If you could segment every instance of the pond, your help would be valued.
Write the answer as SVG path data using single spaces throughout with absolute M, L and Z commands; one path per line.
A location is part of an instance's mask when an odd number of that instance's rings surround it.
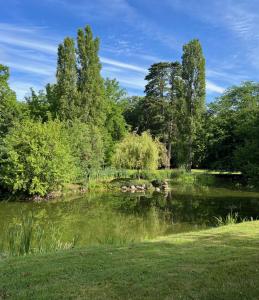
M 224 217 L 231 213 L 237 213 L 240 218 L 246 217 L 256 219 L 259 215 L 259 193 L 253 192 L 236 190 L 224 187 L 187 186 L 173 185 L 171 191 L 166 194 L 160 193 L 145 194 L 139 193 L 89 193 L 80 197 L 44 202 L 0 202 L 0 239 L 3 239 L 4 230 L 12 223 L 19 222 L 21 215 L 25 216 L 32 212 L 35 219 L 47 232 L 53 227 L 57 229 L 63 241 L 69 241 L 77 236 L 79 246 L 90 246 L 102 244 L 125 244 L 154 238 L 158 236 L 207 228 L 216 224 L 216 217 Z

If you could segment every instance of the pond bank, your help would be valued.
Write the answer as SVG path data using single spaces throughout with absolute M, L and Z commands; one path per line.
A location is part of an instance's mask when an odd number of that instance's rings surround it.
M 64 298 L 103 299 L 231 299 L 257 299 L 259 292 L 259 221 L 255 221 L 195 232 L 183 233 L 159 238 L 150 242 L 138 243 L 120 247 L 105 246 L 76 249 L 47 255 L 29 256 L 21 258 L 14 258 L 0 261 L 0 299 L 59 299 Z
M 170 185 L 174 184 L 212 186 L 217 185 L 220 181 L 220 185 L 224 182 L 232 184 L 234 188 L 241 189 L 256 190 L 255 187 L 247 185 L 243 180 L 242 174 L 237 172 L 224 172 L 195 169 L 190 173 L 180 169 L 164 169 L 162 170 L 149 171 L 144 170 L 139 173 L 135 170 L 114 171 L 109 174 L 102 174 L 102 170 L 94 176 L 90 176 L 87 183 L 76 183 L 66 184 L 61 190 L 51 192 L 45 196 L 33 195 L 35 196 L 29 196 L 21 193 L 19 194 L 14 194 L 7 192 L 0 191 L 0 200 L 23 201 L 43 201 L 67 197 L 68 196 L 78 195 L 90 192 L 108 192 L 112 191 L 135 192 L 152 192 L 154 191 L 161 192 L 170 190 Z

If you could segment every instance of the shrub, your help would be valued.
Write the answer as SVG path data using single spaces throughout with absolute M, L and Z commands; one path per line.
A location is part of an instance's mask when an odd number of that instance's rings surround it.
M 76 170 L 68 141 L 62 125 L 59 121 L 51 121 L 46 123 L 34 122 L 29 120 L 25 120 L 15 125 L 3 140 L 3 147 L 0 159 L 0 181 L 2 186 L 13 192 L 23 192 L 32 195 L 39 195 L 44 196 L 49 192 L 59 188 L 65 183 L 70 182 L 75 178 Z

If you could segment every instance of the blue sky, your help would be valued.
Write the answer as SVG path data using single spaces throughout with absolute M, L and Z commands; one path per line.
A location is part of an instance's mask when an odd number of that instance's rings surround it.
M 181 59 L 182 45 L 192 39 L 197 37 L 201 41 L 206 59 L 207 83 L 207 100 L 210 101 L 223 92 L 225 88 L 246 80 L 259 81 L 259 0 L 242 1 L 238 0 L 133 0 L 44 0 L 40 1 L 32 0 L 0 0 L 1 7 L 0 28 L 0 63 L 8 65 L 11 70 L 11 76 L 10 83 L 20 99 L 27 93 L 30 87 L 37 89 L 43 88 L 46 83 L 55 81 L 56 56 L 57 46 L 65 36 L 75 37 L 78 28 L 83 27 L 87 24 L 91 26 L 95 35 L 100 37 L 101 41 L 100 55 L 103 66 L 102 73 L 104 77 L 116 78 L 127 91 L 131 95 L 143 93 L 145 83 L 144 78 L 148 68 L 152 63 L 160 61 L 172 61 Z

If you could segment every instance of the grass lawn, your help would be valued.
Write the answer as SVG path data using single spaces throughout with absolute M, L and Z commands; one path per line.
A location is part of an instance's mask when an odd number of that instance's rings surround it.
M 232 300 L 243 299 L 259 299 L 259 221 L 255 221 L 196 232 L 174 235 L 157 239 L 153 241 L 122 247 L 106 247 L 79 249 L 39 256 L 29 256 L 22 258 L 5 259 L 0 261 L 0 299 L 200 299 L 228 299 Z

